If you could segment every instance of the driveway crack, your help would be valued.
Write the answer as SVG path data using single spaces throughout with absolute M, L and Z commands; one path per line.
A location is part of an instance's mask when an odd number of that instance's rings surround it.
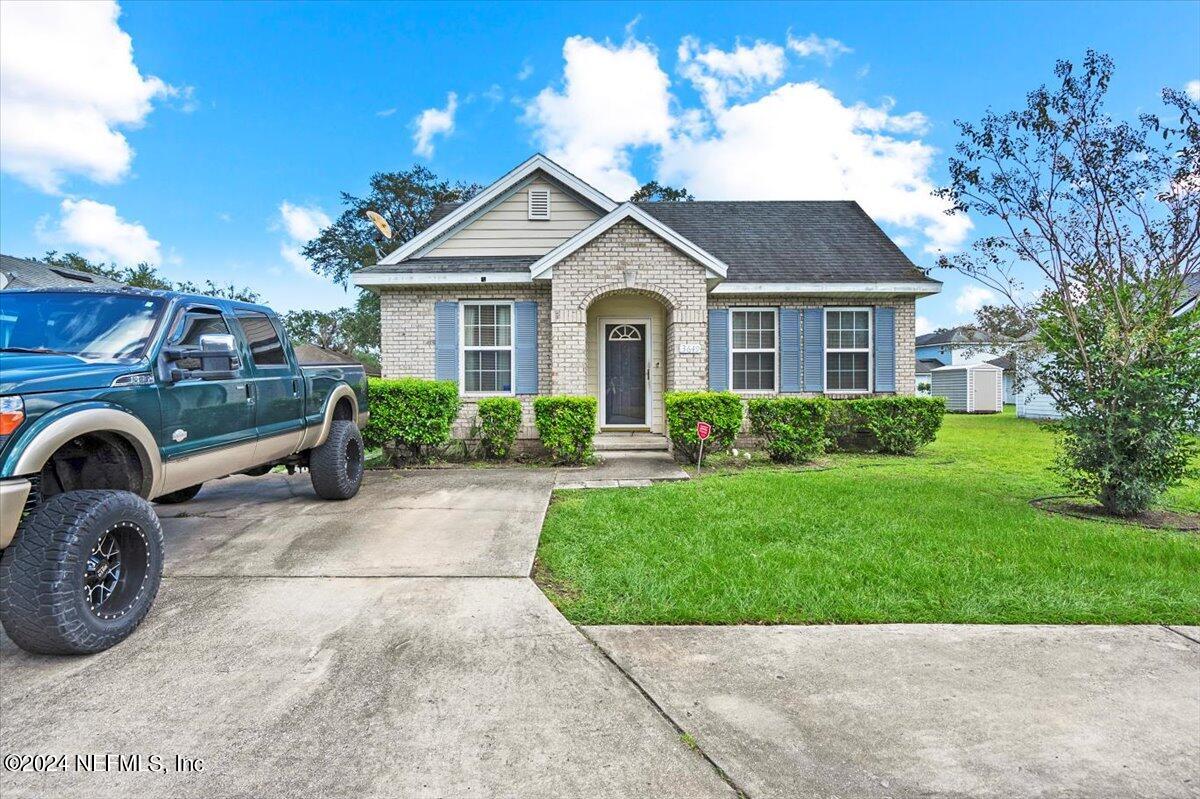
M 1200 640 L 1174 627 L 1167 625 L 1160 625 L 1165 629 L 1178 635 L 1195 644 L 1200 644 Z
M 683 741 L 706 761 L 720 779 L 728 785 L 739 799 L 751 799 L 750 794 L 739 785 L 703 748 L 696 739 L 679 724 L 666 710 L 641 684 L 636 678 L 619 663 L 598 643 L 588 635 L 586 631 L 577 625 L 573 625 L 578 631 L 650 704 L 655 710 L 676 732 L 679 737 Z

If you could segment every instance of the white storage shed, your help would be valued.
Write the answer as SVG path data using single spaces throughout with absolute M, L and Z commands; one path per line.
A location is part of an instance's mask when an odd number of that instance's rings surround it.
M 980 413 L 997 413 L 1003 411 L 1003 369 L 987 363 L 942 366 L 931 371 L 931 395 L 946 398 L 947 410 L 951 412 Z

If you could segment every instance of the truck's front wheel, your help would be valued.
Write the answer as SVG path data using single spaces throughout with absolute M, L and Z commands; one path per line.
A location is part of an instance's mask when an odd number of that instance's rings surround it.
M 343 500 L 357 495 L 363 476 L 365 455 L 362 437 L 354 422 L 346 420 L 338 420 L 332 422 L 327 440 L 309 453 L 310 475 L 313 487 L 318 496 L 324 499 Z
M 85 654 L 103 651 L 129 636 L 145 617 L 157 593 L 162 574 L 162 530 L 150 504 L 131 492 L 111 490 L 80 490 L 55 495 L 27 517 L 10 546 L 0 556 L 0 622 L 11 639 L 26 651 L 47 654 Z

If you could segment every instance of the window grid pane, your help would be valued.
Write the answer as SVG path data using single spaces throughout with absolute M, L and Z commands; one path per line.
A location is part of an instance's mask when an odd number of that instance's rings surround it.
M 826 391 L 850 391 L 863 392 L 869 390 L 870 314 L 869 310 L 832 310 L 826 312 Z
M 463 390 L 473 393 L 512 393 L 512 308 L 506 304 L 464 304 L 463 311 L 464 369 L 463 374 Z
M 733 310 L 731 318 L 732 388 L 739 391 L 775 390 L 776 345 L 775 312 L 768 310 Z

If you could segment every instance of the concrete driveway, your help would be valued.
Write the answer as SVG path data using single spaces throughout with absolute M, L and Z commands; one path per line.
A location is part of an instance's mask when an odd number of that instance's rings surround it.
M 0 754 L 69 754 L 66 773 L 0 773 L 0 792 L 5 798 L 46 796 L 281 797 L 637 796 L 730 797 L 733 791 L 621 672 L 554 609 L 528 577 L 554 473 L 528 469 L 459 469 L 371 474 L 358 498 L 344 503 L 323 503 L 313 496 L 306 477 L 233 478 L 213 484 L 190 504 L 161 507 L 169 554 L 162 590 L 151 614 L 133 637 L 111 650 L 86 659 L 29 656 L 0 635 Z M 79 774 L 75 754 L 96 754 L 96 768 L 108 770 Z M 203 763 L 201 771 L 177 771 L 176 756 Z M 155 773 L 154 755 L 168 773 Z

